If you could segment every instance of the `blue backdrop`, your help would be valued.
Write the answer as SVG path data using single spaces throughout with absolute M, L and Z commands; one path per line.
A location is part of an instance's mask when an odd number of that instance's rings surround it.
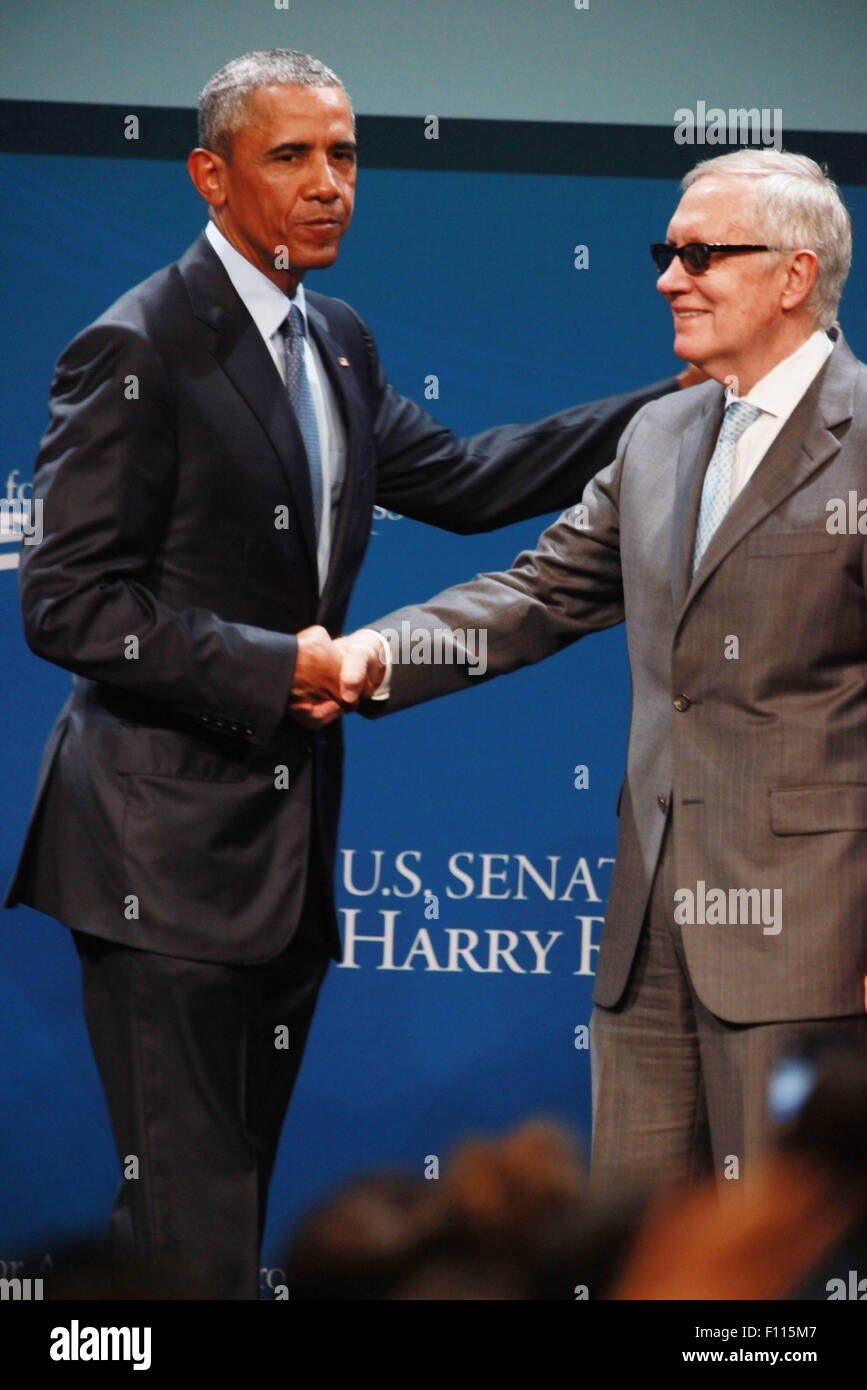
M 417 1172 L 468 1129 L 501 1129 L 528 1112 L 555 1115 L 589 1137 L 589 1059 L 577 1030 L 589 1020 L 593 969 L 616 839 L 615 800 L 624 765 L 630 687 L 622 631 L 616 629 L 499 683 L 371 725 L 350 720 L 337 890 L 346 928 L 355 938 L 349 962 L 328 975 L 278 1160 L 263 1265 L 276 1266 L 281 1238 L 300 1209 L 344 1177 L 370 1165 L 402 1164 Z M 309 283 L 351 302 L 372 327 L 391 381 L 459 433 L 538 416 L 675 371 L 669 310 L 657 293 L 647 243 L 662 238 L 678 192 L 673 181 L 362 169 L 355 220 L 336 267 Z M 180 254 L 204 224 L 204 211 L 179 162 L 8 155 L 0 157 L 0 239 L 5 259 L 0 385 L 4 439 L 0 495 L 11 496 L 31 477 L 54 360 L 68 340 L 125 289 Z M 104 1222 L 118 1177 L 110 1132 L 80 1010 L 77 956 L 64 928 L 27 908 L 3 912 L 0 934 L 0 1261 L 12 1259 Z M 31 656 L 20 634 L 14 544 L 0 543 L 0 609 L 6 781 L 0 803 L 0 876 L 8 882 L 23 837 L 44 738 L 70 686 L 68 674 Z M 538 535 L 548 518 L 481 537 L 457 537 L 379 513 L 349 619 L 353 626 L 485 569 L 502 568 Z M 857 256 L 840 314 L 853 351 L 866 356 L 864 256 Z M 847 188 L 858 247 L 867 230 L 867 189 Z M 589 269 L 575 269 L 574 247 L 589 248 Z M 438 377 L 439 399 L 424 400 L 425 379 Z M 589 768 L 589 789 L 576 790 L 574 769 Z M 438 899 L 425 915 L 425 889 Z

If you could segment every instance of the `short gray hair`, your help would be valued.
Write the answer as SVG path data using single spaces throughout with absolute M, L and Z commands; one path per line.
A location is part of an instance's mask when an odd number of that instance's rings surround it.
M 258 88 L 274 85 L 335 86 L 346 92 L 343 84 L 333 71 L 317 59 L 303 52 L 283 49 L 270 49 L 250 52 L 227 63 L 210 78 L 201 93 L 198 105 L 198 140 L 201 147 L 214 151 L 228 162 L 231 158 L 233 138 L 244 125 L 247 99 Z
M 756 204 L 762 235 L 769 244 L 787 248 L 812 250 L 818 258 L 818 275 L 814 286 L 804 305 L 817 328 L 827 328 L 835 321 L 838 305 L 851 262 L 852 242 L 850 218 L 837 186 L 823 167 L 805 155 L 769 150 L 740 149 L 731 153 L 700 162 L 684 176 L 681 185 L 684 191 L 703 177 L 714 175 L 759 177 Z

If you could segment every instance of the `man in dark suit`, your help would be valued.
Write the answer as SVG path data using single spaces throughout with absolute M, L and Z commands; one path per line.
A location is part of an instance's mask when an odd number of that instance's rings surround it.
M 308 56 L 275 49 L 231 62 L 208 82 L 200 102 L 200 145 L 187 162 L 191 178 L 210 208 L 210 225 L 180 260 L 131 290 L 74 340 L 58 362 L 33 488 L 43 507 L 43 541 L 21 554 L 20 587 L 25 636 L 33 652 L 74 672 L 73 689 L 48 738 L 26 842 L 4 904 L 28 903 L 72 928 L 82 963 L 85 1012 L 124 1174 L 111 1222 L 116 1243 L 165 1264 L 186 1259 L 214 1297 L 254 1298 L 268 1185 L 280 1132 L 327 961 L 340 953 L 332 890 L 343 751 L 339 724 L 320 718 L 315 701 L 339 692 L 339 662 L 328 636 L 339 633 L 369 535 L 373 503 L 455 531 L 485 530 L 569 503 L 609 456 L 634 409 L 678 385 L 676 378 L 636 394 L 576 408 L 532 427 L 502 427 L 461 442 L 386 383 L 371 335 L 349 305 L 302 289 L 303 274 L 332 264 L 352 213 L 356 168 L 353 114 L 339 79 Z

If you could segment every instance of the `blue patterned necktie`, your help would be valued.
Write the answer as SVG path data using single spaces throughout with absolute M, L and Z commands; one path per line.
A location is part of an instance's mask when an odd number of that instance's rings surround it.
M 703 486 L 693 559 L 693 575 L 697 570 L 702 558 L 713 536 L 728 510 L 730 498 L 733 468 L 737 442 L 747 427 L 763 413 L 760 408 L 744 401 L 736 400 L 727 405 L 722 426 L 715 450 L 706 470 Z
M 308 460 L 314 518 L 315 536 L 319 535 L 323 502 L 323 485 L 320 437 L 312 393 L 304 361 L 304 318 L 297 305 L 292 304 L 280 330 L 285 342 L 286 385 L 304 442 Z

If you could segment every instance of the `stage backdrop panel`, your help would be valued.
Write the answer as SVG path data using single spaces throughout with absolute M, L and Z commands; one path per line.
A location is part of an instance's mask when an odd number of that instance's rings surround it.
M 499 1130 L 528 1114 L 551 1114 L 589 1137 L 589 1062 L 582 1031 L 589 1021 L 593 973 L 616 839 L 615 800 L 623 773 L 630 694 L 623 631 L 593 637 L 535 668 L 373 725 L 348 719 L 346 790 L 337 870 L 339 903 L 350 950 L 326 982 L 276 1169 L 263 1265 L 278 1268 L 281 1235 L 307 1204 L 359 1169 L 397 1164 L 419 1173 L 467 1130 Z M 672 371 L 670 312 L 657 293 L 647 243 L 661 238 L 678 196 L 675 180 L 361 169 L 356 217 L 336 267 L 308 283 L 351 302 L 372 326 L 391 382 L 461 434 L 508 420 L 532 420 L 562 407 L 662 377 Z M 54 360 L 70 337 L 128 287 L 180 254 L 204 224 L 204 212 L 180 162 L 29 155 L 0 156 L 3 254 L 2 496 L 27 496 Z M 4 913 L 0 925 L 0 1259 L 10 1260 L 77 1230 L 99 1228 L 112 1200 L 118 1170 L 80 1011 L 77 957 L 65 928 L 26 908 Z M 552 517 L 478 537 L 457 537 L 379 511 L 350 615 L 353 626 L 481 571 L 506 567 Z M 45 737 L 68 691 L 70 676 L 32 656 L 20 635 L 14 544 L 0 543 L 5 776 L 0 808 L 0 874 L 8 882 L 24 832 Z M 864 257 L 857 257 L 841 315 L 850 345 L 864 357 Z M 867 195 L 845 188 L 858 236 L 867 233 Z M 588 247 L 589 267 L 575 268 L 578 246 Z M 590 785 L 576 787 L 576 769 L 584 766 Z

